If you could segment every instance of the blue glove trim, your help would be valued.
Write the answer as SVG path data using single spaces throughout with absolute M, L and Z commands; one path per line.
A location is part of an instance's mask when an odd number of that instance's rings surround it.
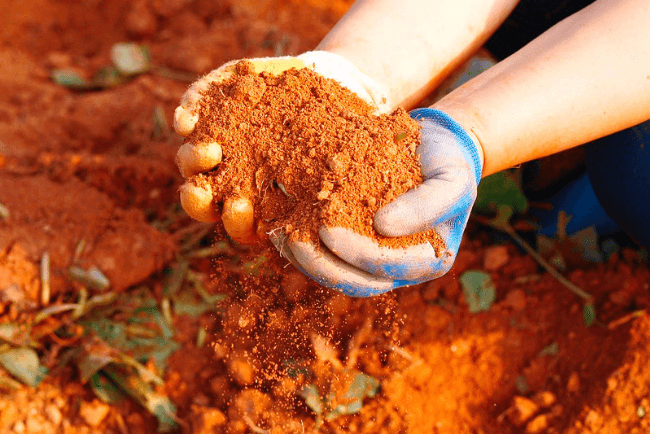
M 412 118 L 417 120 L 424 119 L 431 120 L 444 127 L 453 133 L 457 139 L 465 158 L 473 165 L 477 186 L 480 181 L 482 176 L 482 165 L 477 146 L 467 132 L 454 120 L 448 115 L 440 110 L 428 108 L 420 108 L 413 110 L 409 113 Z

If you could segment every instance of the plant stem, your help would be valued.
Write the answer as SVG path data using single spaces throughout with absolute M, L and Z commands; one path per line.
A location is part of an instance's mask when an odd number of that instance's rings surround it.
M 506 233 L 512 238 L 530 255 L 550 274 L 558 281 L 572 292 L 583 299 L 588 303 L 593 303 L 593 298 L 591 295 L 574 284 L 567 279 L 561 274 L 550 264 L 535 251 L 524 239 L 519 236 L 509 224 L 502 224 L 487 222 L 490 226 Z

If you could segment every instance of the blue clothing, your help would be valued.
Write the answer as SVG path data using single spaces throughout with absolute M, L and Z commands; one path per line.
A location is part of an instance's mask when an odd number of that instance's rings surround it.
M 613 234 L 619 227 L 638 243 L 650 249 L 650 120 L 633 127 L 600 139 L 585 145 L 587 163 L 586 174 L 547 200 L 556 206 L 553 213 L 539 213 L 544 230 L 550 236 L 556 228 L 557 211 L 563 210 L 572 217 L 566 232 L 571 233 L 594 224 L 598 233 L 602 235 Z M 504 23 L 494 34 L 486 44 L 486 48 L 499 59 L 508 57 L 555 24 L 590 4 L 595 0 L 522 0 Z
M 650 120 L 636 126 L 600 139 L 586 145 L 587 157 L 587 173 L 595 195 L 605 211 L 633 240 L 645 247 L 650 247 Z

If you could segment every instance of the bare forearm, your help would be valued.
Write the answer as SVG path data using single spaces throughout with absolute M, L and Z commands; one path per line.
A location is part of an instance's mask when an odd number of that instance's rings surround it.
M 555 26 L 512 56 L 442 99 L 433 106 L 447 113 L 475 135 L 484 151 L 484 176 L 514 165 L 579 145 L 650 119 L 650 33 L 646 30 L 650 19 L 650 3 L 644 0 L 600 0 Z
M 345 57 L 389 91 L 389 102 L 392 107 L 402 106 L 408 108 L 416 103 L 485 42 L 513 9 L 518 0 L 358 0 L 350 10 L 320 44 L 318 49 L 334 52 Z

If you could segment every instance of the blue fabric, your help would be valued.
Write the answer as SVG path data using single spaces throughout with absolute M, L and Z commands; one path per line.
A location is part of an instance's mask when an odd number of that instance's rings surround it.
M 569 184 L 556 194 L 544 201 L 553 204 L 553 210 L 531 209 L 530 213 L 541 227 L 539 233 L 551 237 L 555 235 L 557 228 L 559 211 L 564 211 L 570 218 L 566 228 L 566 233 L 570 235 L 582 229 L 593 226 L 598 234 L 602 236 L 610 235 L 620 231 L 619 227 L 607 214 L 598 201 L 586 173 L 584 173 L 581 177 Z
M 621 231 L 626 233 L 637 243 L 645 247 L 650 247 L 650 120 L 636 126 L 586 144 L 587 170 L 581 177 L 564 187 L 560 192 L 545 200 L 554 205 L 551 211 L 531 210 L 531 214 L 536 218 L 541 227 L 540 233 L 553 237 L 557 228 L 558 211 L 564 211 L 572 217 L 567 226 L 566 231 L 569 235 L 593 225 L 600 236 L 609 236 Z
M 587 173 L 595 195 L 605 211 L 633 240 L 645 247 L 650 247 L 650 120 L 636 126 L 592 142 L 586 145 L 587 157 Z
M 504 59 L 520 49 L 554 25 L 569 16 L 577 12 L 596 0 L 521 0 L 510 15 L 485 44 L 486 48 L 498 59 Z

